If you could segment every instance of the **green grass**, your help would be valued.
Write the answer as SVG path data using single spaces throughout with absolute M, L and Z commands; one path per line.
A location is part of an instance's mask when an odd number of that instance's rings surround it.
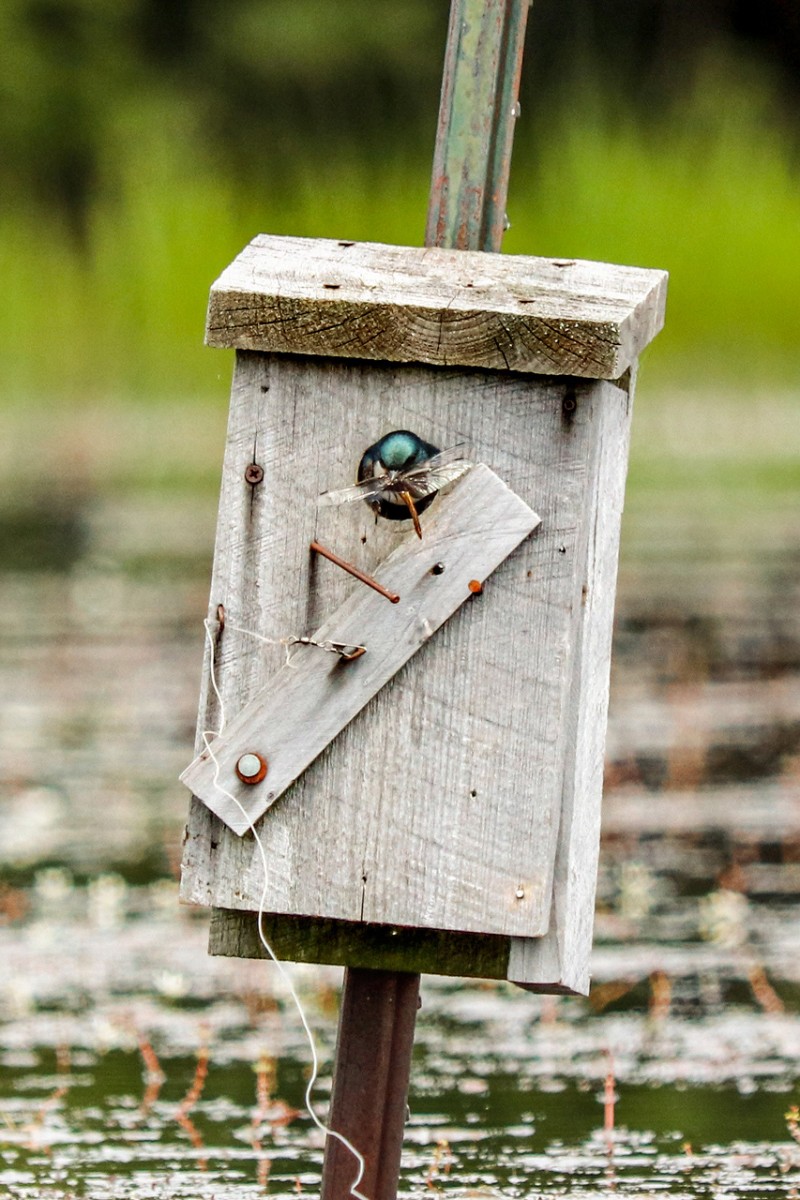
M 201 346 L 208 285 L 256 231 L 420 243 L 426 203 L 431 127 L 412 153 L 400 149 L 372 162 L 345 144 L 305 149 L 263 193 L 243 187 L 202 154 L 188 118 L 165 119 L 156 106 L 143 109 L 129 136 L 117 139 L 90 214 L 88 245 L 79 251 L 53 216 L 9 202 L 0 217 L 0 275 L 8 298 L 0 316 L 6 400 L 90 405 L 130 398 L 207 400 L 224 392 L 229 367 L 223 356 Z M 800 338 L 795 289 L 800 250 L 800 176 L 765 94 L 754 80 L 734 85 L 735 71 L 710 64 L 696 93 L 668 118 L 645 129 L 617 116 L 598 96 L 586 95 L 545 134 L 520 121 L 512 172 L 506 252 L 584 257 L 666 268 L 671 272 L 667 327 L 645 359 L 645 377 L 652 388 L 714 382 L 750 392 L 786 383 L 795 375 Z
M 570 123 L 557 143 L 549 144 L 537 174 L 543 183 L 532 190 L 533 210 L 528 217 L 522 198 L 528 161 L 536 147 L 518 147 L 511 216 L 521 229 L 509 236 L 506 249 L 530 253 L 536 245 L 548 253 L 660 267 L 670 270 L 667 325 L 651 351 L 657 381 L 690 385 L 699 374 L 701 382 L 717 381 L 749 390 L 795 379 L 800 338 L 796 294 L 800 241 L 800 172 L 777 119 L 770 123 L 767 103 L 755 88 L 734 92 L 711 74 L 704 89 L 668 122 L 646 134 L 622 119 L 612 130 L 611 123 Z

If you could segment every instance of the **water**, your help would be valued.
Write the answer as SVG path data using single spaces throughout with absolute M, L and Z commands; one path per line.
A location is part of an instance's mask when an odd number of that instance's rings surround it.
M 506 986 L 425 979 L 417 1033 L 402 1181 L 403 1195 L 439 1191 L 463 1195 L 794 1196 L 800 1191 L 800 1128 L 790 1113 L 800 1099 L 800 922 L 800 560 L 781 521 L 728 544 L 715 533 L 713 563 L 694 529 L 665 531 L 634 513 L 620 587 L 592 997 L 588 1000 L 531 997 Z M 156 497 L 151 502 L 82 504 L 63 511 L 57 532 L 34 513 L 18 515 L 0 531 L 7 570 L 0 583 L 5 638 L 0 656 L 3 833 L 0 856 L 0 1195 L 29 1198 L 228 1197 L 317 1193 L 321 1162 L 320 1137 L 301 1108 L 310 1054 L 282 981 L 263 963 L 207 958 L 207 915 L 178 908 L 174 881 L 186 797 L 176 778 L 192 751 L 214 507 L 192 504 Z M 341 973 L 303 966 L 294 973 L 319 1043 L 323 1067 L 314 1102 L 325 1116 Z
M 321 1160 L 320 1138 L 302 1109 L 307 1054 L 295 1014 L 262 965 L 210 961 L 203 956 L 203 923 L 166 913 L 159 895 L 149 921 L 127 919 L 110 932 L 67 920 L 49 953 L 84 963 L 84 990 L 41 967 L 43 948 L 29 931 L 28 963 L 34 991 L 3 1026 L 2 1099 L 5 1123 L 0 1140 L 0 1187 L 13 1197 L 233 1196 L 317 1191 Z M 630 1009 L 588 1018 L 585 1006 L 574 1000 L 530 999 L 503 985 L 469 988 L 427 980 L 419 1019 L 402 1181 L 403 1195 L 435 1190 L 474 1195 L 595 1195 L 614 1190 L 622 1195 L 791 1195 L 800 1182 L 800 1146 L 789 1136 L 785 1116 L 796 1090 L 800 1031 L 795 1017 L 765 1014 L 756 1006 L 658 1015 Z M 303 999 L 318 1035 L 326 1069 L 315 1099 L 324 1110 L 334 1033 L 337 971 L 297 969 Z M 603 1132 L 605 1077 L 613 1068 L 616 1097 L 614 1131 Z

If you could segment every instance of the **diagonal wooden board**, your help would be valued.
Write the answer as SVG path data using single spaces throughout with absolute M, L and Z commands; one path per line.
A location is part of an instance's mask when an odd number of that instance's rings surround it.
M 315 647 L 302 645 L 292 649 L 291 659 L 229 724 L 224 731 L 180 776 L 185 785 L 235 832 L 242 836 L 278 799 L 383 686 L 472 594 L 469 585 L 474 579 L 482 583 L 540 523 L 540 517 L 484 464 L 477 464 L 437 501 L 436 510 L 426 522 L 422 541 L 412 531 L 374 572 L 384 587 L 401 595 L 397 605 L 361 584 L 316 632 L 313 640 L 366 646 L 367 653 L 350 663 Z M 261 754 L 268 762 L 268 774 L 260 784 L 241 783 L 235 768 L 241 755 L 249 751 Z M 479 602 L 502 603 L 502 597 L 485 596 Z M 433 573 L 433 565 L 442 563 L 444 571 Z

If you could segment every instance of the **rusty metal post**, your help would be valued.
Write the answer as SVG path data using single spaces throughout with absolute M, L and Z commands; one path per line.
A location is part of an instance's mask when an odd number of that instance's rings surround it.
M 518 95 L 529 0 L 452 0 L 425 238 L 425 245 L 499 252 L 506 223 L 506 203 L 514 129 L 519 112 Z M 329 1125 L 355 1145 L 365 1159 L 365 1173 L 357 1191 L 370 1200 L 396 1200 L 420 980 L 417 974 L 348 968 L 345 972 Z M 351 1152 L 331 1136 L 326 1141 L 321 1200 L 348 1200 L 357 1175 L 357 1164 Z
M 377 971 L 351 968 L 346 973 L 340 1016 L 334 1084 L 329 1124 L 356 1146 L 365 1159 L 365 1173 L 358 1190 L 370 1200 L 396 1200 L 420 977 L 411 973 Z M 357 1174 L 357 1164 L 351 1152 L 336 1139 L 327 1138 L 323 1175 L 322 1200 L 342 1200 L 348 1196 Z

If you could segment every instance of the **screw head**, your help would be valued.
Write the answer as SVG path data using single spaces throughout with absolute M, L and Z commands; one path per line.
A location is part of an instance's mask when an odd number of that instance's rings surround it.
M 235 767 L 236 773 L 241 782 L 251 785 L 261 782 L 267 774 L 268 766 L 266 759 L 256 752 L 247 752 L 238 759 Z
M 264 480 L 264 469 L 259 463 L 251 462 L 246 468 L 244 475 L 246 482 L 251 485 L 258 485 Z

